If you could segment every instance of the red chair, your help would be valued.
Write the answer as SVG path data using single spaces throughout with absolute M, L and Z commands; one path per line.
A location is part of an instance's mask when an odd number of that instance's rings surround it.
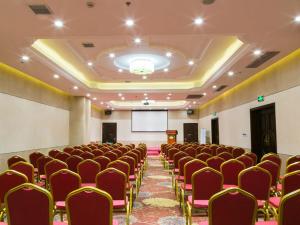
M 129 202 L 127 197 L 126 195 L 126 191 L 127 181 L 126 174 L 116 169 L 112 168 L 108 168 L 98 173 L 96 179 L 96 187 L 110 194 L 113 200 L 113 208 L 117 210 L 124 209 L 127 215 L 127 221 L 129 217 L 129 215 L 131 202 Z
M 47 163 L 46 162 L 45 168 L 44 166 L 46 178 L 47 184 L 49 183 L 49 179 L 52 174 L 62 169 L 66 169 L 68 168 L 67 164 L 62 161 L 55 159 L 51 161 Z
M 122 156 L 123 154 L 123 152 L 116 149 L 115 148 L 112 152 L 116 154 L 118 158 Z
M 105 152 L 103 156 L 107 157 L 108 158 L 112 161 L 114 161 L 118 159 L 118 155 L 115 153 L 111 151 L 107 151 L 109 152 Z
M 38 175 L 38 179 L 41 180 L 46 180 L 45 170 L 44 168 L 47 163 L 53 160 L 53 158 L 48 156 L 44 156 L 40 157 L 37 161 Z
M 20 162 L 15 163 L 12 165 L 11 165 L 10 169 L 13 170 L 17 171 L 23 174 L 27 177 L 28 182 L 33 183 L 34 183 L 34 169 L 33 165 L 27 162 L 20 161 Z
M 232 151 L 232 154 L 234 158 L 236 158 L 244 154 L 245 152 L 246 151 L 242 148 L 236 147 L 238 148 L 234 148 Z
M 68 194 L 75 190 L 80 188 L 81 186 L 81 179 L 79 175 L 78 174 L 66 169 L 62 169 L 52 174 L 49 179 L 49 185 L 53 199 L 54 203 L 55 201 L 55 212 L 59 212 L 61 219 L 62 222 L 63 220 L 63 213 L 66 211 L 65 202 L 66 199 Z
M 235 159 L 232 159 L 222 163 L 221 168 L 221 172 L 223 175 L 224 180 L 224 184 L 223 186 L 224 188 L 235 187 L 238 185 L 238 176 L 241 171 L 245 169 L 245 165 L 241 162 Z
M 300 170 L 300 162 L 294 162 L 296 163 L 289 164 L 286 169 L 286 173 L 294 172 L 295 171 Z
M 77 167 L 78 174 L 79 174 L 82 180 L 82 182 L 84 186 L 89 185 L 94 186 L 96 176 L 99 172 L 101 169 L 100 164 L 95 161 L 90 159 L 86 159 L 79 163 Z
M 67 197 L 66 204 L 68 219 L 68 225 L 84 225 L 82 224 L 89 225 L 118 225 L 117 221 L 113 220 L 113 201 L 111 196 L 105 191 L 90 187 L 84 187 L 70 193 Z
M 207 160 L 206 162 L 208 166 L 218 171 L 220 171 L 220 167 L 223 162 L 225 162 L 225 160 L 224 159 L 217 156 L 214 156 L 208 159 Z
M 71 155 L 71 156 L 67 158 L 66 162 L 68 166 L 68 169 L 72 171 L 77 173 L 77 167 L 79 163 L 83 161 L 83 160 L 84 159 L 79 156 L 75 155 Z
M 286 167 L 291 164 L 296 162 L 300 162 L 300 155 L 294 155 L 296 156 L 292 156 L 288 158 L 286 163 Z
M 256 165 L 258 166 L 270 172 L 270 173 L 272 177 L 271 187 L 277 192 L 277 184 L 279 177 L 279 171 L 280 173 L 279 165 L 269 160 L 265 160 Z
M 218 155 L 225 152 L 226 153 L 230 153 L 228 154 L 232 155 L 232 153 L 228 151 L 229 150 L 225 147 L 218 147 L 216 150 L 216 155 Z
M 175 194 L 178 200 L 179 200 L 178 189 L 178 185 L 179 183 L 184 181 L 184 165 L 188 162 L 194 159 L 194 158 L 190 156 L 186 156 L 186 157 L 181 158 L 178 163 L 178 167 L 179 169 L 178 174 L 175 178 Z
M 242 155 L 236 158 L 237 160 L 243 163 L 244 163 L 245 167 L 248 168 L 254 166 L 254 162 L 253 159 L 248 156 L 244 154 L 245 155 Z
M 217 145 L 212 145 L 208 148 L 210 148 L 212 155 L 214 155 L 215 157 L 216 153 L 216 149 L 220 147 Z
M 101 169 L 103 170 L 107 168 L 107 166 L 111 161 L 110 159 L 104 156 L 99 156 L 93 159 L 93 160 L 100 164 Z
M 80 156 L 81 158 L 86 159 L 92 159 L 96 156 L 90 152 L 83 152 Z
M 181 185 L 180 189 L 181 189 L 179 198 L 180 200 L 180 204 L 181 206 L 181 202 L 185 203 L 185 195 L 187 191 L 192 191 L 192 177 L 193 173 L 205 167 L 207 167 L 207 164 L 201 160 L 195 159 L 185 163 L 184 168 L 184 181 Z M 184 206 L 183 209 L 184 211 Z
M 281 167 L 282 162 L 281 159 L 277 154 L 273 153 L 267 153 L 269 154 L 265 154 L 261 159 L 261 162 L 268 160 L 273 162 L 279 165 L 279 170 Z
M 22 161 L 22 162 L 26 162 L 27 161 L 23 158 L 19 156 L 16 155 L 11 157 L 7 160 L 8 168 L 11 168 L 9 167 L 15 163 Z
M 71 153 L 71 155 L 75 155 L 79 156 L 84 152 L 80 149 L 74 149 Z
M 56 158 L 56 155 L 60 153 L 61 153 L 61 151 L 57 149 L 53 149 L 49 151 L 48 154 L 50 157 L 55 158 Z
M 229 159 L 233 159 L 233 158 L 232 154 L 229 153 L 225 151 L 224 151 L 219 154 L 217 156 L 224 159 L 226 161 L 231 160 Z
M 5 200 L 5 204 L 7 209 L 7 214 L 8 224 L 13 225 L 53 225 L 67 225 L 66 223 L 58 222 L 53 222 L 53 204 L 51 194 L 46 190 L 35 185 L 27 183 L 28 184 L 23 184 L 12 189 L 8 192 Z
M 66 162 L 67 158 L 69 158 L 71 155 L 65 152 L 61 152 L 57 154 L 55 158 L 64 162 Z
M 91 152 L 92 150 L 92 149 L 86 146 L 83 146 L 81 149 L 82 151 L 87 152 Z
M 246 191 L 251 194 L 257 199 L 258 209 L 264 213 L 266 221 L 267 220 L 269 220 L 269 201 L 270 195 L 271 179 L 272 179 L 271 175 L 268 171 L 257 166 L 255 166 L 244 170 L 240 172 L 239 176 L 238 177 L 238 187 Z
M 195 158 L 200 160 L 204 162 L 208 161 L 206 160 L 208 159 L 212 157 L 213 156 L 207 153 L 201 153 L 197 155 L 196 156 Z
M 227 146 L 224 148 L 226 148 L 228 152 L 232 154 L 233 152 L 234 147 L 232 146 Z
M 40 157 L 44 156 L 44 154 L 40 152 L 34 152 L 30 154 L 29 157 L 30 163 L 35 167 L 33 168 L 37 168 L 37 161 Z
M 91 153 L 94 154 L 95 157 L 101 156 L 105 153 L 104 152 L 98 149 L 93 150 Z
M 252 165 L 256 165 L 257 163 L 257 155 L 255 153 L 251 152 L 247 152 L 247 153 L 242 154 L 245 155 L 249 157 L 253 160 L 254 164 Z
M 126 154 L 128 151 L 129 150 L 125 147 L 121 146 L 121 147 L 116 148 L 124 154 Z
M 195 209 L 207 209 L 209 200 L 213 195 L 219 192 L 223 189 L 223 177 L 221 173 L 209 167 L 207 167 L 193 173 L 192 178 L 192 195 L 188 195 L 187 206 L 187 211 L 186 215 L 187 217 L 187 221 L 189 221 L 189 224 L 192 224 L 191 218 L 192 216 L 192 210 Z
M 213 152 L 214 153 L 212 149 L 205 147 L 203 149 L 202 147 L 201 153 L 206 153 L 213 156 Z
M 180 152 L 179 150 L 175 148 L 170 148 L 172 149 L 169 149 L 167 153 L 167 157 L 166 161 L 167 165 L 166 163 L 168 169 L 171 169 L 169 168 L 174 167 L 174 155 Z
M 192 147 L 189 147 L 185 149 L 184 152 L 185 152 L 190 156 L 194 158 L 195 158 L 195 157 L 197 153 L 196 149 Z
M 65 147 L 63 150 L 63 152 L 65 152 L 71 155 L 72 151 L 75 149 L 71 147 Z
M 207 224 L 214 225 L 254 225 L 256 220 L 257 205 L 255 197 L 247 192 L 242 190 L 238 188 L 229 188 L 218 193 L 211 197 L 209 201 L 208 217 L 209 223 L 208 221 L 200 222 L 199 225 L 209 225 Z
M 173 161 L 174 159 L 174 163 L 173 174 L 178 174 L 179 170 L 179 160 L 184 157 L 189 156 L 187 153 L 181 151 L 177 152 L 174 156 Z
M 136 173 L 135 168 L 135 163 L 136 165 L 135 159 L 129 156 L 125 156 L 127 155 L 120 157 L 119 160 L 124 162 L 128 163 L 130 169 L 129 174 L 129 181 L 135 182 L 136 191 L 138 194 L 139 184 L 140 184 L 139 181 L 139 174 Z

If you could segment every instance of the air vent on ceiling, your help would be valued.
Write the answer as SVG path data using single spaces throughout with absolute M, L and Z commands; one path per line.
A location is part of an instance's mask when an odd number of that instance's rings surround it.
M 201 94 L 191 94 L 193 95 L 188 95 L 187 94 L 186 99 L 199 99 L 204 96 Z
M 94 43 L 90 42 L 84 42 L 82 43 L 83 47 L 87 48 L 91 48 L 95 47 Z
M 45 5 L 39 4 L 35 5 L 29 5 L 29 8 L 37 15 L 48 15 L 52 14 L 52 13 L 49 7 Z
M 227 85 L 222 85 L 220 86 L 214 91 L 219 92 L 221 91 L 227 87 Z
M 270 59 L 275 56 L 280 52 L 278 51 L 268 51 L 270 52 L 266 52 L 262 55 L 256 59 L 245 68 L 256 68 L 258 67 Z
M 125 81 L 125 83 L 131 83 L 131 81 Z

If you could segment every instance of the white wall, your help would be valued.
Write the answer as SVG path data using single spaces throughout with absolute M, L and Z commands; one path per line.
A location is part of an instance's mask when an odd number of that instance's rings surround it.
M 89 125 L 90 123 L 89 129 L 90 127 L 90 141 L 101 141 L 102 139 L 101 133 L 102 127 L 102 123 L 100 119 L 98 118 L 92 117 L 91 116 L 90 121 Z
M 277 149 L 278 153 L 292 155 L 299 154 L 300 144 L 300 119 L 298 118 L 300 114 L 300 86 L 298 86 L 293 88 L 265 97 L 265 101 L 260 103 L 255 101 L 232 108 L 221 112 L 217 112 L 217 116 L 219 119 L 219 138 L 221 144 L 237 146 L 247 148 L 251 148 L 250 113 L 250 109 L 275 102 L 276 120 L 277 142 Z M 210 134 L 211 128 L 211 119 L 214 117 L 210 115 L 203 118 L 199 119 L 199 127 L 207 129 Z
M 127 142 L 132 143 L 138 143 L 143 142 L 150 146 L 157 146 L 167 141 L 167 137 L 165 132 L 131 132 L 131 111 L 112 111 L 112 115 L 104 117 L 100 122 L 113 122 L 117 123 L 117 138 L 118 142 L 127 143 Z M 185 110 L 181 111 L 168 111 L 168 130 L 178 130 L 178 137 L 177 135 L 178 142 L 183 142 L 183 123 L 198 123 L 198 119 L 193 119 L 188 117 Z
M 69 111 L 35 102 L 5 94 L 0 93 L 0 153 L 4 153 L 21 151 L 33 149 L 47 148 L 51 147 L 69 145 Z

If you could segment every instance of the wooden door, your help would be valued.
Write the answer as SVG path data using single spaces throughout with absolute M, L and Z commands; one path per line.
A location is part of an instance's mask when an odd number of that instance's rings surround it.
M 102 143 L 116 143 L 117 141 L 117 123 L 102 123 Z
M 219 144 L 219 122 L 218 118 L 215 118 L 211 120 L 211 130 L 212 144 Z
M 198 142 L 198 123 L 184 123 L 184 140 L 185 144 L 187 142 Z

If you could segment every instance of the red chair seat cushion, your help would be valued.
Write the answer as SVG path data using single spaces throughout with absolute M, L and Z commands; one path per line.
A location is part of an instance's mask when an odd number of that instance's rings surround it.
M 279 208 L 280 198 L 281 197 L 271 197 L 269 200 L 270 204 L 275 207 L 278 208 Z
M 129 178 L 130 181 L 135 181 L 136 180 L 136 176 L 134 175 L 130 175 Z
M 181 183 L 181 188 L 187 191 L 191 191 L 192 189 L 192 184 L 184 184 L 186 185 L 182 184 Z
M 173 164 L 174 162 L 174 160 L 168 160 L 168 163 Z
M 117 220 L 113 220 L 113 225 L 119 225 L 118 221 Z
M 184 181 L 184 176 L 178 176 L 177 175 L 176 180 L 180 181 Z
M 65 210 L 65 201 L 58 201 L 55 203 L 56 209 L 61 210 Z
M 179 173 L 179 168 L 175 168 L 174 171 L 174 173 Z
M 113 200 L 113 208 L 116 209 L 125 208 L 126 204 L 125 205 L 125 200 Z
M 210 201 L 206 200 L 194 200 L 194 204 L 193 206 L 196 208 L 208 208 L 208 202 Z M 188 202 L 192 205 L 192 195 L 191 195 L 189 196 L 188 197 Z
M 278 183 L 277 186 L 277 191 L 282 191 L 282 184 Z
M 0 225 L 9 225 L 7 223 L 1 222 L 0 221 Z
M 81 187 L 85 187 L 89 186 L 92 187 L 96 187 L 96 183 L 83 183 L 82 182 Z
M 53 225 L 68 225 L 68 223 L 64 222 L 53 222 Z M 1 225 L 1 224 L 0 223 L 0 225 Z
M 256 222 L 255 225 L 278 225 L 277 221 L 258 221 L 260 222 Z
M 46 179 L 46 175 L 40 175 L 40 179 Z
M 265 204 L 265 201 L 263 200 L 257 200 L 258 209 L 259 208 L 263 208 Z
M 223 187 L 223 189 L 234 188 L 238 187 L 237 186 L 232 184 L 224 184 Z
M 208 225 L 209 224 L 208 221 L 203 221 L 198 224 L 200 225 Z

